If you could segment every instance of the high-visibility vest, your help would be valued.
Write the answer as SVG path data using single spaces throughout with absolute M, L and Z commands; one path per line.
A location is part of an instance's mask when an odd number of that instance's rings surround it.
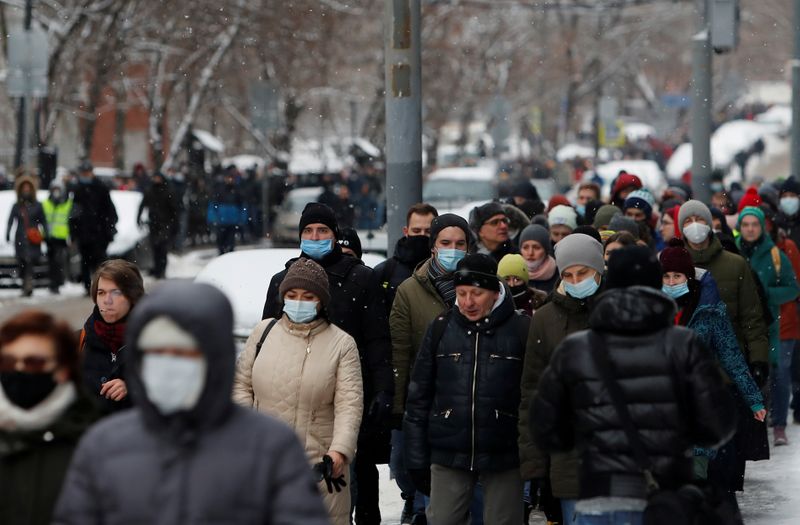
M 73 203 L 71 198 L 60 204 L 56 205 L 49 199 L 46 199 L 43 203 L 43 208 L 47 222 L 49 231 L 49 236 L 54 239 L 67 240 L 69 236 L 69 226 L 68 222 Z

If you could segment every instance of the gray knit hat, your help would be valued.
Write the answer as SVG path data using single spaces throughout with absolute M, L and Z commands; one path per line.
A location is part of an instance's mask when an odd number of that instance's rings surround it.
M 709 227 L 712 225 L 712 216 L 709 208 L 703 202 L 696 200 L 689 200 L 680 207 L 678 215 L 678 226 L 681 231 L 683 230 L 683 225 L 686 219 L 692 216 L 698 216 L 704 219 Z
M 562 273 L 565 269 L 575 265 L 583 265 L 593 269 L 602 275 L 604 273 L 605 265 L 603 254 L 603 248 L 602 244 L 589 235 L 577 233 L 579 234 L 570 234 L 557 243 L 555 247 L 555 257 L 559 272 Z
M 608 229 L 615 232 L 625 231 L 631 233 L 636 239 L 640 239 L 639 227 L 636 221 L 632 218 L 621 215 L 615 215 L 608 224 Z
M 610 222 L 615 215 L 621 215 L 622 213 L 618 207 L 608 204 L 600 207 L 600 208 L 595 215 L 593 226 L 598 229 L 608 226 Z
M 519 238 L 519 242 L 520 248 L 527 241 L 536 241 L 542 246 L 549 255 L 552 255 L 552 245 L 549 231 L 544 227 L 538 224 L 531 224 L 523 229 Z
M 294 288 L 298 288 L 310 291 L 319 297 L 322 307 L 326 307 L 330 301 L 329 281 L 325 270 L 317 263 L 309 259 L 303 258 L 298 258 L 289 268 L 284 278 L 279 287 L 279 294 L 282 300 L 288 291 Z

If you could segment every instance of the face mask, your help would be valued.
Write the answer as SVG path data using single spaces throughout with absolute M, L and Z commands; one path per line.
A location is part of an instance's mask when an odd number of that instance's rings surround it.
M 577 204 L 575 207 L 575 209 L 579 216 L 583 217 L 585 214 L 586 208 L 585 210 L 585 205 L 581 204 Z
M 56 383 L 51 373 L 30 373 L 13 371 L 0 373 L 0 383 L 6 396 L 11 403 L 23 409 L 29 409 L 37 405 L 49 396 L 56 387 Z
M 29 191 L 22 191 L 21 194 L 22 199 L 27 201 L 31 201 L 33 197 L 33 193 Z
M 533 272 L 539 269 L 544 263 L 547 257 L 543 257 L 543 258 L 536 261 L 530 261 L 526 260 L 526 264 L 529 272 Z
M 722 183 L 716 182 L 712 183 L 711 182 L 710 188 L 713 193 L 717 193 L 722 192 L 724 191 L 724 187 Z
M 205 385 L 207 364 L 205 359 L 182 357 L 176 355 L 154 354 L 143 353 L 141 374 L 143 383 L 148 398 L 163 415 L 170 415 L 176 412 L 190 410 L 195 407 Z
M 711 228 L 707 225 L 694 222 L 683 228 L 683 232 L 688 241 L 694 244 L 701 244 L 708 238 Z
M 688 293 L 689 291 L 688 282 L 684 282 L 684 283 L 676 285 L 662 285 L 662 291 L 671 298 L 676 299 Z
M 573 284 L 565 282 L 564 284 L 566 293 L 577 299 L 583 299 L 592 296 L 599 289 L 599 285 L 593 275 L 576 284 Z
M 61 199 L 62 195 L 61 191 L 55 190 L 53 191 L 51 191 L 51 199 L 55 201 L 59 201 Z
M 515 297 L 519 296 L 523 294 L 527 291 L 527 285 L 523 284 L 520 285 L 511 287 L 510 288 L 513 297 Z
M 89 184 L 92 182 L 92 178 L 90 175 L 89 177 L 83 176 L 79 176 L 78 179 L 81 184 Z
M 780 199 L 780 207 L 783 212 L 790 216 L 797 214 L 800 209 L 800 198 L 796 197 L 784 197 Z
M 307 323 L 313 320 L 317 317 L 317 309 L 318 301 L 309 301 L 285 299 L 283 310 L 287 315 L 291 321 L 300 324 Z
M 320 260 L 332 252 L 333 248 L 333 239 L 327 239 L 325 240 L 301 240 L 301 251 L 310 257 L 315 260 Z
M 408 236 L 405 243 L 411 254 L 412 259 L 415 264 L 430 257 L 431 252 L 430 247 L 430 238 L 424 235 Z
M 466 251 L 455 249 L 437 249 L 436 257 L 440 264 L 447 272 L 451 272 L 455 271 L 458 263 L 460 261 L 466 256 Z

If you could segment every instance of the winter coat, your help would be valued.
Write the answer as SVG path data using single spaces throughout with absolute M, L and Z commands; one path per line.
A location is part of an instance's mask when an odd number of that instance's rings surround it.
M 549 457 L 536 446 L 531 433 L 529 419 L 530 407 L 535 396 L 540 377 L 547 366 L 555 349 L 567 335 L 589 328 L 589 299 L 580 300 L 567 295 L 561 286 L 550 295 L 550 302 L 537 310 L 532 320 L 526 348 L 524 367 L 521 383 L 521 400 L 519 414 L 519 444 L 522 479 L 527 479 L 550 477 L 553 493 L 557 497 L 571 499 L 576 498 L 578 493 L 578 481 L 577 474 L 578 460 L 576 452 L 556 453 Z
M 403 424 L 406 469 L 427 469 L 432 463 L 454 469 L 477 471 L 503 471 L 519 467 L 517 428 L 524 341 L 520 336 L 530 321 L 515 311 L 511 297 L 504 290 L 489 317 L 472 323 L 455 308 L 433 323 L 426 334 L 413 368 Z M 432 339 L 433 327 L 440 322 L 447 323 L 437 346 Z
M 292 323 L 285 315 L 273 326 L 256 358 L 256 345 L 272 320 L 263 320 L 254 329 L 237 364 L 233 388 L 233 398 L 236 403 L 276 417 L 294 429 L 304 447 L 310 466 L 317 463 L 331 450 L 342 453 L 349 463 L 354 459 L 363 406 L 362 380 L 357 348 L 353 339 L 342 330 L 322 319 L 303 324 Z M 351 507 L 349 490 L 329 494 L 322 483 L 321 489 L 332 521 L 337 524 L 348 525 Z
M 516 309 L 529 317 L 533 317 L 535 311 L 541 307 L 546 303 L 548 296 L 545 292 L 526 286 L 525 290 L 516 295 L 513 295 L 514 304 Z
M 800 248 L 800 213 L 790 216 L 786 215 L 783 211 L 779 211 L 775 220 L 775 223 L 786 235 L 790 239 Z
M 398 288 L 389 319 L 392 345 L 392 361 L 395 377 L 395 389 L 393 415 L 402 416 L 405 410 L 406 397 L 412 369 L 420 347 L 430 324 L 435 318 L 447 310 L 447 306 L 428 276 L 430 259 L 417 268 L 412 277 L 403 282 Z
M 30 202 L 20 201 L 13 204 L 8 219 L 7 226 L 6 239 L 10 241 L 12 227 L 16 222 L 16 228 L 14 238 L 15 255 L 18 261 L 29 262 L 36 262 L 41 256 L 41 243 L 37 244 L 30 243 L 27 233 L 27 228 L 38 228 L 44 240 L 47 234 L 47 223 L 42 205 L 37 201 Z
M 160 184 L 152 184 L 144 193 L 137 215 L 137 219 L 141 216 L 144 209 L 148 209 L 149 236 L 154 243 L 169 243 L 177 233 L 179 204 L 176 194 L 169 183 L 164 182 Z
M 157 525 L 215 523 L 238 524 L 258 524 L 299 523 L 321 525 L 329 522 L 302 447 L 291 429 L 275 419 L 235 405 L 231 399 L 236 353 L 233 337 L 233 311 L 225 296 L 210 286 L 184 283 L 166 283 L 136 308 L 129 323 L 126 340 L 129 351 L 127 382 L 137 408 L 108 417 L 92 428 L 81 441 L 74 455 L 55 514 L 54 524 L 113 525 L 136 523 Z M 206 381 L 195 407 L 168 416 L 162 415 L 148 398 L 140 373 L 141 351 L 136 343 L 144 327 L 152 320 L 165 315 L 196 340 L 207 364 Z
M 773 321 L 768 328 L 770 353 L 769 354 L 770 362 L 776 365 L 778 356 L 780 341 L 780 326 L 779 317 L 781 305 L 795 301 L 800 292 L 791 263 L 786 255 L 776 247 L 771 238 L 767 235 L 763 235 L 752 249 L 748 249 L 741 236 L 737 240 L 737 244 L 743 256 L 748 262 L 756 273 L 765 291 L 767 302 Z M 780 269 L 775 268 L 773 257 L 778 257 L 780 261 Z
M 430 257 L 430 251 L 425 258 L 419 259 L 419 255 L 414 253 L 408 246 L 408 237 L 402 237 L 396 244 L 393 257 L 377 265 L 373 270 L 385 294 L 385 299 L 388 316 L 392 307 L 399 286 L 407 279 L 412 276 L 417 265 Z
M 107 246 L 113 239 L 117 232 L 116 227 L 118 217 L 108 189 L 100 180 L 94 178 L 89 182 L 76 184 L 73 191 L 73 205 L 69 222 L 70 232 L 74 239 L 81 245 L 98 245 Z
M 710 271 L 717 284 L 721 298 L 726 304 L 727 312 L 736 333 L 739 344 L 747 359 L 748 363 L 759 362 L 767 363 L 769 356 L 769 344 L 761 306 L 757 299 L 758 293 L 754 278 L 747 262 L 744 258 L 724 250 L 719 240 L 714 235 L 706 249 L 698 251 L 686 246 L 696 266 Z
M 207 211 L 207 221 L 209 225 L 216 226 L 239 226 L 244 225 L 247 221 L 247 212 L 244 199 L 239 189 L 234 185 L 219 184 L 215 187 L 214 191 L 209 200 Z
M 95 403 L 98 410 L 105 414 L 129 408 L 132 404 L 129 395 L 119 401 L 112 401 L 99 394 L 104 383 L 116 379 L 126 380 L 124 356 L 127 352 L 125 348 L 123 339 L 127 321 L 127 316 L 115 323 L 106 323 L 102 318 L 96 304 L 94 310 L 85 323 L 80 336 L 81 344 L 80 351 L 82 359 L 81 364 L 81 375 L 84 387 L 91 400 Z M 108 342 L 114 340 L 118 341 L 119 346 Z
M 43 403 L 64 405 L 55 417 L 44 415 L 41 404 L 26 412 L 35 419 L 32 427 L 19 431 L 19 422 L 14 420 L 13 412 L 0 409 L 4 414 L 0 423 L 0 523 L 7 525 L 46 525 L 51 523 L 52 514 L 64 480 L 74 450 L 81 436 L 95 420 L 96 416 L 87 398 L 77 395 L 77 389 L 70 382 L 69 386 L 58 387 Z M 1 393 L 2 399 L 1 404 L 9 403 Z
M 499 263 L 506 254 L 518 254 L 519 250 L 518 249 L 511 240 L 507 240 L 492 251 L 490 251 L 480 242 L 476 242 L 470 252 L 471 253 L 479 253 L 489 255 Z
M 559 345 L 541 379 L 531 415 L 531 430 L 544 450 L 570 450 L 576 447 L 580 454 L 580 499 L 599 497 L 624 497 L 645 499 L 646 482 L 626 437 L 622 421 L 617 413 L 592 353 L 597 350 L 589 336 L 591 332 L 605 340 L 612 372 L 623 393 L 628 411 L 651 461 L 654 475 L 662 488 L 673 489 L 693 479 L 691 450 L 693 445 L 714 446 L 727 442 L 735 430 L 735 407 L 711 355 L 689 329 L 671 326 L 675 312 L 675 303 L 659 291 L 643 287 L 609 290 L 597 299 L 590 318 L 591 329 L 570 336 Z
M 798 299 L 785 303 L 780 308 L 780 338 L 782 341 L 787 340 L 795 340 L 800 339 L 800 316 L 798 310 Z M 784 252 L 791 263 L 796 279 L 800 276 L 800 251 L 794 241 L 785 237 L 777 243 L 778 247 Z

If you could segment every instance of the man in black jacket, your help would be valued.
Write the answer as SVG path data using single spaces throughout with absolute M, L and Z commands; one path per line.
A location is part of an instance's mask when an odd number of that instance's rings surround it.
M 88 295 L 91 282 L 91 277 L 96 269 L 107 257 L 107 247 L 113 239 L 116 233 L 117 214 L 108 189 L 103 183 L 95 178 L 92 164 L 84 160 L 79 167 L 78 184 L 74 187 L 73 200 L 73 206 L 69 220 L 70 234 L 77 243 L 81 258 L 81 271 L 83 283 Z
M 162 280 L 165 276 L 169 248 L 177 233 L 178 225 L 179 201 L 171 185 L 159 171 L 152 176 L 152 183 L 144 193 L 142 201 L 137 214 L 137 223 L 141 225 L 141 216 L 144 209 L 148 209 L 149 238 L 153 252 L 154 265 L 151 272 L 153 276 Z
M 435 319 L 429 327 L 412 370 L 403 427 L 405 434 L 405 461 L 416 487 L 423 493 L 430 492 L 429 521 L 438 525 L 465 524 L 476 485 L 480 481 L 484 495 L 484 518 L 487 524 L 517 525 L 523 521 L 522 490 L 517 442 L 517 425 L 522 364 L 529 321 L 515 310 L 511 294 L 497 278 L 497 263 L 488 254 L 467 255 L 458 265 L 454 278 L 457 296 L 457 307 Z
M 336 240 L 339 235 L 338 223 L 330 207 L 319 203 L 309 203 L 303 211 L 299 224 L 301 256 L 312 259 L 323 267 L 328 275 L 331 297 L 327 310 L 328 320 L 353 337 L 359 349 L 364 388 L 365 410 L 359 438 L 354 470 L 358 485 L 355 500 L 357 525 L 379 525 L 381 520 L 378 499 L 379 480 L 376 463 L 388 463 L 390 434 L 388 424 L 393 401 L 394 381 L 391 360 L 391 343 L 384 299 L 372 270 L 355 257 L 345 256 Z M 262 318 L 281 318 L 282 305 L 279 288 L 288 270 L 284 270 L 271 278 Z M 287 269 L 297 259 L 292 259 L 286 265 Z
M 540 447 L 552 451 L 576 448 L 581 452 L 579 500 L 576 507 L 577 522 L 583 514 L 639 523 L 647 501 L 647 481 L 633 451 L 635 446 L 626 437 L 625 426 L 603 381 L 605 368 L 619 386 L 628 412 L 649 459 L 654 477 L 662 489 L 675 489 L 693 479 L 692 446 L 716 447 L 727 441 L 735 431 L 735 406 L 724 385 L 714 358 L 700 344 L 691 330 L 672 325 L 677 308 L 673 301 L 661 292 L 660 266 L 654 254 L 644 247 L 634 246 L 614 251 L 610 258 L 606 283 L 608 291 L 598 298 L 590 316 L 590 329 L 570 335 L 557 348 L 539 383 L 537 396 L 532 407 L 530 425 Z M 594 352 L 605 352 L 600 358 Z

